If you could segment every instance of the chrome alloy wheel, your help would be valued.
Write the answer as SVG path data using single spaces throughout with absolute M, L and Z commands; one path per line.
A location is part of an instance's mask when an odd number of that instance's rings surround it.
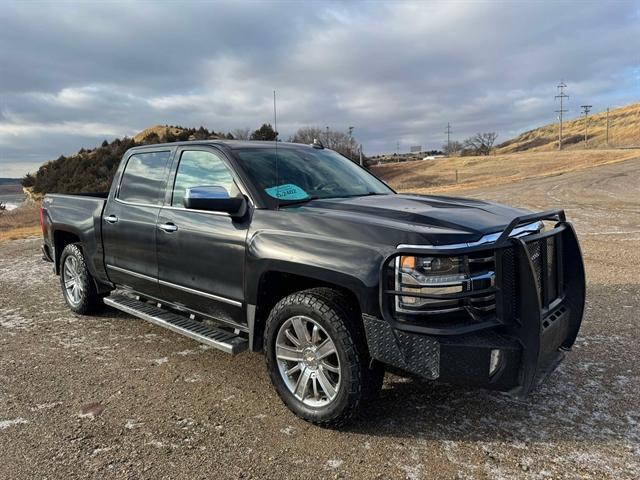
M 340 387 L 341 377 L 340 361 L 334 342 L 325 330 L 314 320 L 306 316 L 295 316 L 286 320 L 279 329 L 276 340 L 276 357 L 281 377 L 294 397 L 309 407 L 324 407 L 333 401 L 337 395 Z
M 62 271 L 65 291 L 65 294 L 69 302 L 75 305 L 80 304 L 84 292 L 81 275 L 82 273 L 82 268 L 78 260 L 75 256 L 69 255 L 65 260 Z

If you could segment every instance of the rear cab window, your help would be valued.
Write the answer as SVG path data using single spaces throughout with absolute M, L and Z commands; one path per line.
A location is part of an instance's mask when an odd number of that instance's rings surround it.
M 130 156 L 125 167 L 120 183 L 117 195 L 117 199 L 124 202 L 151 205 L 161 205 L 165 194 L 166 168 L 167 163 L 171 155 L 171 150 L 165 151 L 136 153 Z

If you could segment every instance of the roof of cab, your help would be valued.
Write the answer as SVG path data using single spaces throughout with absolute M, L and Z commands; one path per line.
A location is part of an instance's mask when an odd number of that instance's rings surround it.
M 230 149 L 253 148 L 257 149 L 264 148 L 274 148 L 276 142 L 270 141 L 238 140 L 216 139 L 210 139 L 206 140 L 198 140 L 142 145 L 130 148 L 131 150 L 146 149 L 164 147 L 207 145 L 221 145 Z M 277 142 L 278 148 L 314 148 L 313 146 L 299 143 L 283 142 Z

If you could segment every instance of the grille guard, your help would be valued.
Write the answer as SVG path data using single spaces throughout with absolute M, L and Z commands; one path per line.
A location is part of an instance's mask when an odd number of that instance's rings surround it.
M 404 332 L 445 337 L 458 336 L 482 330 L 493 329 L 506 336 L 515 338 L 521 346 L 521 368 L 519 385 L 509 393 L 522 398 L 557 365 L 561 359 L 563 350 L 569 350 L 575 341 L 582 321 L 585 299 L 585 272 L 580 246 L 573 226 L 567 221 L 563 210 L 558 209 L 520 216 L 512 220 L 495 242 L 448 249 L 441 246 L 437 248 L 400 248 L 385 258 L 380 270 L 380 308 L 383 318 L 393 329 Z M 397 295 L 427 298 L 433 295 L 416 292 L 410 293 L 387 289 L 390 267 L 398 256 L 408 254 L 442 256 L 462 255 L 489 249 L 495 253 L 496 279 L 496 315 L 488 320 L 449 328 L 435 327 L 396 319 L 393 314 L 394 300 Z M 537 274 L 527 245 L 553 237 L 557 266 L 557 298 L 549 303 L 548 288 Z M 545 232 L 518 237 L 509 236 L 521 224 L 544 220 L 557 222 L 553 228 Z M 513 261 L 514 283 L 514 292 L 509 292 L 503 280 L 507 261 Z M 469 292 L 448 294 L 446 298 L 464 298 Z M 513 259 L 506 259 L 508 252 L 512 252 Z

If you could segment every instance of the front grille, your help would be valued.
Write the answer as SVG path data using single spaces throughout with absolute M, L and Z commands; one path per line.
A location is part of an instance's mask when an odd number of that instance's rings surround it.
M 512 247 L 502 249 L 501 257 L 502 263 L 501 276 L 498 280 L 502 294 L 502 310 L 504 318 L 514 318 L 517 314 L 519 306 L 518 303 L 517 283 L 518 273 L 518 263 L 516 257 L 516 250 Z
M 552 236 L 535 240 L 525 243 L 533 266 L 537 284 L 537 290 L 540 301 L 543 308 L 547 308 L 559 297 L 558 280 L 558 249 L 556 243 L 558 240 L 558 236 Z

